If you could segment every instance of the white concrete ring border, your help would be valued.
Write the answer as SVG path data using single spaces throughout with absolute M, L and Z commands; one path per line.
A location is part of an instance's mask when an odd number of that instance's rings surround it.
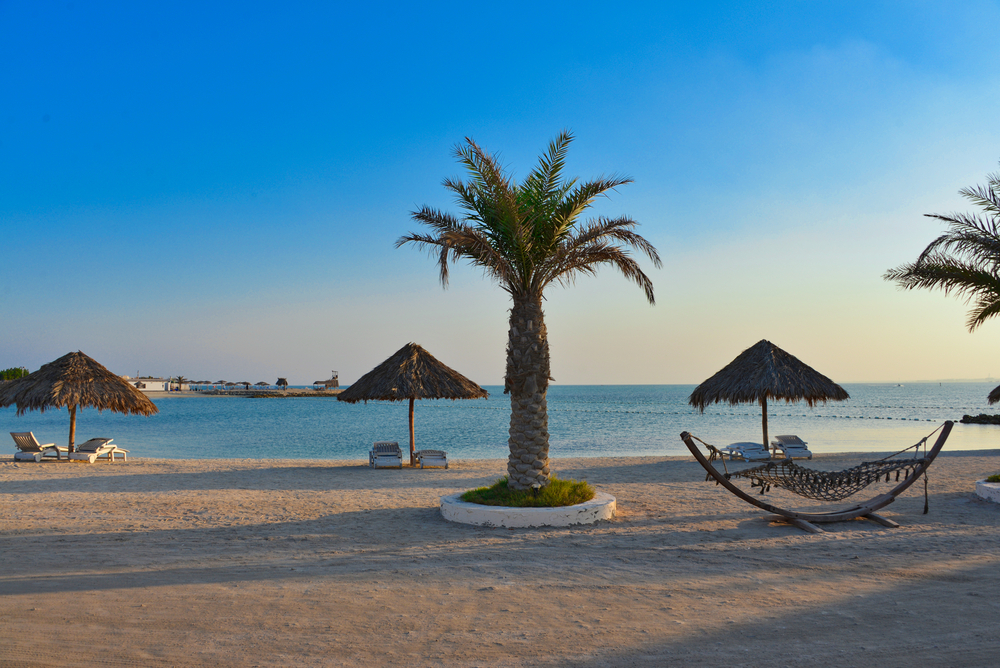
M 544 526 L 559 527 L 581 524 L 589 524 L 612 518 L 616 511 L 616 498 L 610 494 L 599 492 L 590 501 L 570 506 L 547 508 L 517 508 L 483 505 L 462 501 L 460 497 L 464 491 L 441 497 L 441 514 L 448 521 L 484 526 L 516 528 L 521 527 L 540 527 Z
M 988 482 L 984 479 L 976 482 L 976 494 L 986 500 L 998 503 L 1000 503 L 1000 483 L 992 483 Z

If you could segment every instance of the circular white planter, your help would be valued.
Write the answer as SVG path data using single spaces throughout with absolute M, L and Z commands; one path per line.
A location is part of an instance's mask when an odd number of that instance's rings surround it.
M 976 494 L 989 501 L 1000 503 L 1000 483 L 992 483 L 982 480 L 976 482 Z
M 473 525 L 513 528 L 517 527 L 568 526 L 579 524 L 590 524 L 598 521 L 612 518 L 616 510 L 616 499 L 610 494 L 599 492 L 589 501 L 571 506 L 551 508 L 514 508 L 476 504 L 461 501 L 461 492 L 441 497 L 441 513 L 446 520 Z

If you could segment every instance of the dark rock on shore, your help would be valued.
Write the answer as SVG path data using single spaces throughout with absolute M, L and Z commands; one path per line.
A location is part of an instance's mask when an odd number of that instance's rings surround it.
M 981 414 L 977 416 L 964 415 L 960 421 L 961 423 L 970 424 L 989 424 L 1000 425 L 1000 415 L 993 415 Z

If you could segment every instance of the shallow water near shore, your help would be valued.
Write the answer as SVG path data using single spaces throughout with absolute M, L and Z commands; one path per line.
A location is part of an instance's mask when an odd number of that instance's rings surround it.
M 239 397 L 184 396 L 153 399 L 161 412 L 152 417 L 128 416 L 86 409 L 77 413 L 77 443 L 92 437 L 110 437 L 134 456 L 173 458 L 230 458 L 365 459 L 374 440 L 397 440 L 405 450 L 408 443 L 407 404 L 382 402 L 350 405 L 329 397 L 258 399 Z M 548 397 L 551 457 L 657 456 L 688 454 L 678 435 L 687 430 L 713 445 L 762 440 L 759 405 L 714 405 L 701 413 L 686 403 L 694 385 L 551 386 Z M 900 450 L 917 442 L 948 419 L 958 421 L 964 414 L 999 413 L 985 399 L 995 384 L 984 382 L 844 385 L 852 398 L 810 408 L 804 402 L 768 404 L 769 434 L 798 434 L 814 452 L 883 452 Z M 471 401 L 426 400 L 415 403 L 416 447 L 446 449 L 452 458 L 486 459 L 506 457 L 509 402 L 499 386 L 490 386 L 490 399 Z M 13 407 L 0 410 L 0 431 L 33 431 L 42 443 L 67 443 L 68 411 L 28 412 L 18 418 Z M 945 448 L 951 451 L 1000 448 L 1000 426 L 957 424 Z M 6 451 L 15 451 L 11 441 Z

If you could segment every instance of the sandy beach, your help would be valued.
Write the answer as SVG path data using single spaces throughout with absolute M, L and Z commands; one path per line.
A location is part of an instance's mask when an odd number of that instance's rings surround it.
M 930 470 L 930 513 L 923 516 L 923 488 L 917 484 L 881 513 L 903 525 L 893 530 L 862 520 L 827 526 L 824 534 L 813 535 L 774 521 L 711 484 L 691 458 L 555 459 L 554 468 L 561 477 L 583 478 L 619 498 L 617 519 L 590 526 L 554 529 L 490 529 L 447 523 L 439 515 L 439 496 L 492 481 L 504 471 L 503 460 L 456 461 L 450 470 L 371 470 L 361 462 L 262 460 L 171 460 L 135 458 L 126 464 L 0 461 L 0 549 L 5 567 L 0 574 L 0 666 L 396 666 L 992 666 L 1000 653 L 1000 507 L 974 496 L 974 481 L 1000 470 L 1000 451 L 944 452 Z M 818 455 L 816 468 L 842 468 L 860 461 L 860 455 Z

